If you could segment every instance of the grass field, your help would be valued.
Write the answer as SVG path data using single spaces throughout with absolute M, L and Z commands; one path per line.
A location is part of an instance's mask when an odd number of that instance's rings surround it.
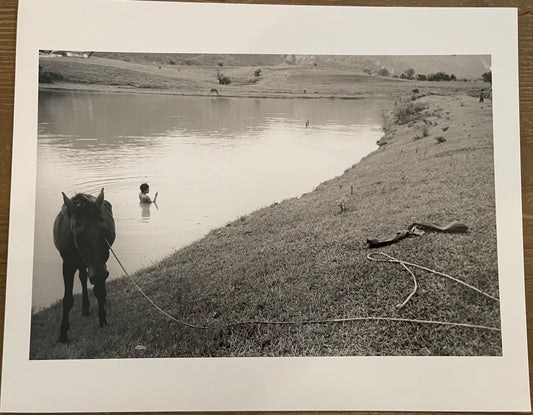
M 450 91 L 469 91 L 488 86 L 477 82 L 428 82 L 410 81 L 388 77 L 373 76 L 343 68 L 296 66 L 262 66 L 260 76 L 254 76 L 258 66 L 210 66 L 166 64 L 160 62 L 148 63 L 130 62 L 103 57 L 79 58 L 54 58 L 46 57 L 39 60 L 42 71 L 60 75 L 61 79 L 49 84 L 41 84 L 40 88 L 55 89 L 85 89 L 102 91 L 123 92 L 166 93 L 188 95 L 210 95 L 213 88 L 222 96 L 240 96 L 288 98 L 293 97 L 312 98 L 325 97 L 346 98 L 375 97 L 380 96 L 390 98 L 399 97 L 408 93 L 414 88 L 419 88 L 421 93 L 446 93 Z M 231 79 L 230 85 L 222 85 L 218 83 L 217 72 Z
M 108 283 L 108 328 L 99 329 L 94 304 L 92 317 L 81 317 L 81 299 L 77 296 L 71 315 L 70 343 L 66 345 L 56 343 L 61 315 L 60 302 L 32 316 L 31 359 L 159 357 L 390 355 L 502 355 L 500 331 L 403 322 L 369 321 L 295 325 L 247 324 L 224 328 L 229 323 L 256 320 L 285 322 L 375 316 L 467 323 L 500 328 L 499 303 L 443 277 L 414 269 L 419 285 L 417 294 L 401 309 L 396 308 L 412 291 L 412 277 L 398 264 L 373 262 L 367 259 L 368 252 L 380 252 L 449 274 L 498 298 L 498 292 L 491 101 L 481 105 L 461 83 L 448 83 L 433 89 L 432 84 L 378 80 L 374 82 L 337 84 L 340 95 L 380 94 L 394 97 L 417 86 L 421 94 L 397 102 L 386 116 L 386 131 L 379 149 L 337 177 L 318 185 L 313 192 L 261 209 L 211 232 L 206 237 L 170 255 L 160 263 L 135 273 L 132 277 L 159 306 L 179 320 L 209 328 L 204 330 L 184 326 L 163 316 L 140 294 L 126 277 Z M 468 234 L 426 233 L 383 248 L 368 250 L 365 239 L 390 236 L 416 222 L 448 223 L 454 219 L 469 225 Z M 301 74 L 299 82 L 276 83 L 283 95 L 313 84 Z M 200 82 L 198 70 L 186 78 L 183 69 L 183 80 L 198 82 L 198 91 L 203 91 L 217 80 Z M 274 93 L 265 80 L 256 90 L 242 86 L 251 93 Z M 325 84 L 316 84 L 316 90 L 332 93 Z M 281 70 L 275 76 L 287 76 Z

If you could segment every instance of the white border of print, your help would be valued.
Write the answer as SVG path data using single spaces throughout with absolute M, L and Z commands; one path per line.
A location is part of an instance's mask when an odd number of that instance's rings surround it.
M 374 8 L 138 2 L 87 0 L 19 0 L 11 207 L 1 404 L 1 411 L 73 412 L 141 411 L 346 410 L 479 411 L 529 411 L 530 406 L 526 336 L 521 210 L 518 104 L 517 14 L 515 9 L 445 8 Z M 262 53 L 380 55 L 425 54 L 492 54 L 498 243 L 503 351 L 502 357 L 414 357 L 157 359 L 29 361 L 29 348 L 35 192 L 38 67 L 38 49 L 119 51 L 123 52 Z

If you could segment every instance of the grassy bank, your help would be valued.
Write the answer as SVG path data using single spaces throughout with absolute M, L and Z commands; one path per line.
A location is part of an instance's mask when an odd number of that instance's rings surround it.
M 53 58 L 48 57 L 40 59 L 41 70 L 49 75 L 53 82 L 40 84 L 40 89 L 79 90 L 110 92 L 160 93 L 186 95 L 212 95 L 215 88 L 220 96 L 231 97 L 272 97 L 327 98 L 394 97 L 404 95 L 416 87 L 422 92 L 446 93 L 451 90 L 459 91 L 476 90 L 486 86 L 479 82 L 423 82 L 383 77 L 357 72 L 352 69 L 339 67 L 279 66 L 261 66 L 259 75 L 256 77 L 257 66 L 182 65 L 159 62 L 131 62 L 103 57 L 79 58 Z M 217 73 L 230 79 L 231 83 L 226 85 L 219 84 Z
M 155 302 L 178 320 L 209 327 L 206 331 L 190 328 L 169 320 L 150 305 L 125 277 L 108 283 L 108 328 L 99 329 L 96 316 L 81 317 L 81 299 L 77 295 L 71 315 L 70 344 L 56 344 L 61 314 L 60 302 L 32 316 L 31 359 L 210 356 L 416 355 L 501 355 L 501 337 L 498 331 L 399 322 L 371 321 L 300 325 L 247 324 L 223 329 L 223 324 L 249 320 L 288 321 L 375 316 L 448 321 L 499 327 L 498 303 L 449 280 L 414 268 L 419 287 L 416 295 L 401 310 L 396 307 L 412 291 L 412 277 L 398 264 L 369 262 L 368 252 L 381 252 L 452 275 L 498 298 L 491 103 L 479 104 L 476 98 L 451 90 L 447 94 L 408 98 L 389 113 L 381 148 L 341 175 L 319 185 L 313 192 L 261 209 L 209 233 L 206 237 L 173 254 L 157 264 L 132 276 Z M 471 228 L 467 234 L 427 233 L 377 250 L 368 250 L 365 239 L 390 236 L 416 222 L 446 223 L 458 219 Z

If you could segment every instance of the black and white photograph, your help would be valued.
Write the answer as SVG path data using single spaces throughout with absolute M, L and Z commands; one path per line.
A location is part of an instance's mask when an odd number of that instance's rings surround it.
M 530 411 L 528 376 L 520 173 L 520 146 L 516 9 L 504 8 L 420 8 L 223 4 L 90 0 L 19 0 L 6 298 L 0 410 L 5 412 L 318 411 Z
M 39 90 L 35 237 L 32 300 L 31 359 L 63 359 L 177 357 L 359 356 L 501 356 L 495 207 L 490 56 L 366 56 L 103 53 L 41 49 L 39 57 Z

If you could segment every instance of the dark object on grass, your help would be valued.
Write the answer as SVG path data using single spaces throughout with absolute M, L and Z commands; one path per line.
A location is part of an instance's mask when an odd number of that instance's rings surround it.
M 105 307 L 106 299 L 105 282 L 109 274 L 107 270 L 106 262 L 109 256 L 109 246 L 115 241 L 115 228 L 111 204 L 104 199 L 104 189 L 102 188 L 97 198 L 86 194 L 77 194 L 71 200 L 63 193 L 64 204 L 54 223 L 53 232 L 54 244 L 63 259 L 63 278 L 65 290 L 63 300 L 63 315 L 60 329 L 59 342 L 66 343 L 68 339 L 67 333 L 69 329 L 69 313 L 74 301 L 72 291 L 75 273 L 78 269 L 82 288 L 82 315 L 89 316 L 89 302 L 87 290 L 87 276 L 94 287 L 94 294 L 98 301 L 98 311 L 100 328 L 107 324 Z
M 440 226 L 435 224 L 427 223 L 414 223 L 408 228 L 411 230 L 417 229 L 419 230 L 440 232 L 453 233 L 466 233 L 468 230 L 468 226 L 462 223 L 454 221 L 444 226 Z
M 394 237 L 392 237 L 385 239 L 380 240 L 378 239 L 367 239 L 367 243 L 369 248 L 375 248 L 384 246 L 392 244 L 398 241 L 407 237 L 411 236 L 412 234 L 411 232 L 406 230 L 401 230 L 403 231 L 398 231 Z
M 338 205 L 340 209 L 340 213 L 343 213 L 347 211 L 347 208 L 345 199 L 341 199 L 338 201 Z
M 468 230 L 468 226 L 459 222 L 452 222 L 444 226 L 437 225 L 429 223 L 419 223 L 415 222 L 409 226 L 408 230 L 402 230 L 397 232 L 395 236 L 381 240 L 377 239 L 367 239 L 368 248 L 376 248 L 392 244 L 402 239 L 412 236 L 420 236 L 424 234 L 424 231 L 430 231 L 450 233 L 466 233 Z

